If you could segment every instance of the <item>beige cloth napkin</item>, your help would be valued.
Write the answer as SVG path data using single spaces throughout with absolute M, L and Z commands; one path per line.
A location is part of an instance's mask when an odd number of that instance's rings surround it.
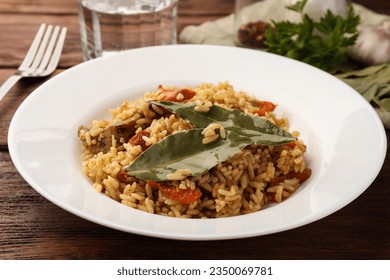
M 198 26 L 189 26 L 185 27 L 179 36 L 181 42 L 187 44 L 201 44 L 218 45 L 235 46 L 234 38 L 233 34 L 234 30 L 234 14 L 232 14 L 214 21 L 206 22 Z M 390 71 L 390 63 L 383 67 L 376 68 L 376 67 L 364 69 L 360 73 L 356 72 L 338 77 L 351 85 L 370 102 L 373 100 L 374 96 L 386 94 L 390 96 L 390 92 L 387 92 L 390 87 L 390 75 L 386 74 Z M 265 0 L 247 7 L 241 12 L 251 21 L 261 20 L 266 21 L 272 20 L 279 21 L 286 19 L 286 12 L 284 0 Z M 354 10 L 361 17 L 361 24 L 381 25 L 384 21 L 390 20 L 390 16 L 376 13 L 368 9 L 361 5 L 353 3 Z M 390 129 L 390 111 L 386 109 L 375 107 L 386 128 Z M 373 81 L 380 81 L 380 84 L 373 84 Z M 390 102 L 390 98 L 387 100 Z M 370 74 L 364 75 L 366 73 Z

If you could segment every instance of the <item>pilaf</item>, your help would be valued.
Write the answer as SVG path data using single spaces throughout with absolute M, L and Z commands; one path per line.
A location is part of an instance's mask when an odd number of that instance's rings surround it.
M 127 206 L 151 213 L 184 218 L 211 218 L 232 216 L 256 212 L 271 203 L 279 203 L 291 196 L 311 174 L 311 170 L 306 165 L 304 157 L 306 146 L 298 137 L 300 132 L 294 131 L 290 133 L 297 138 L 293 142 L 281 145 L 264 145 L 250 144 L 227 160 L 217 164 L 204 174 L 192 177 L 191 170 L 185 166 L 168 175 L 167 182 L 157 182 L 142 180 L 128 174 L 125 169 L 150 147 L 170 135 L 192 129 L 192 125 L 178 116 L 150 102 L 165 100 L 187 104 L 194 103 L 197 112 L 207 112 L 211 106 L 216 105 L 228 109 L 234 109 L 250 115 L 257 115 L 268 120 L 288 132 L 289 126 L 287 118 L 277 118 L 274 112 L 275 106 L 272 102 L 258 100 L 244 92 L 235 90 L 227 81 L 216 84 L 204 83 L 194 88 L 180 88 L 160 85 L 157 90 L 145 93 L 144 98 L 133 101 L 125 101 L 120 107 L 110 110 L 112 118 L 108 120 L 93 120 L 91 126 L 80 126 L 78 134 L 83 146 L 82 163 L 83 171 L 92 182 L 96 190 Z M 219 124 L 211 124 L 202 131 L 204 145 L 227 136 L 224 127 Z

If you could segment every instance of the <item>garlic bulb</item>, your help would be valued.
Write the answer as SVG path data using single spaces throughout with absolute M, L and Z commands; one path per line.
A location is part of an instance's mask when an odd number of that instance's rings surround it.
M 384 21 L 381 25 L 377 26 L 371 25 L 362 25 L 358 28 L 359 34 L 354 46 L 350 49 L 349 54 L 351 58 L 365 65 L 375 65 L 382 64 L 390 62 L 390 21 Z
M 304 13 L 309 15 L 313 20 L 317 21 L 329 10 L 336 15 L 345 16 L 347 13 L 349 5 L 350 0 L 308 0 L 303 10 Z M 293 22 L 300 22 L 301 20 L 300 15 L 293 11 L 287 10 L 286 13 L 286 20 Z M 296 4 L 299 0 L 284 0 L 284 5 L 291 5 Z

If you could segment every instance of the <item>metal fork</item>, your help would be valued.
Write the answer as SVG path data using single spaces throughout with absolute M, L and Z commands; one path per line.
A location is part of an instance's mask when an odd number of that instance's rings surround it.
M 55 70 L 58 64 L 64 43 L 67 30 L 65 27 L 59 28 L 61 27 L 57 26 L 48 25 L 46 29 L 46 24 L 41 24 L 41 25 L 35 37 L 25 58 L 15 74 L 9 77 L 0 88 L 0 102 L 8 91 L 23 77 L 43 77 L 52 74 Z

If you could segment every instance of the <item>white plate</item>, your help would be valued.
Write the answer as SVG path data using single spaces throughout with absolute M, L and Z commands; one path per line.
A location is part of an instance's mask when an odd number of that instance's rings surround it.
M 9 129 L 9 150 L 15 166 L 26 181 L 38 192 L 53 203 L 76 215 L 102 225 L 131 233 L 164 238 L 190 240 L 208 240 L 238 238 L 263 235 L 287 230 L 313 222 L 335 212 L 355 199 L 369 186 L 377 175 L 384 161 L 387 145 L 385 133 L 382 123 L 370 105 L 350 87 L 328 74 L 305 64 L 282 57 L 263 52 L 230 47 L 186 45 L 177 45 L 137 49 L 83 63 L 59 74 L 35 90 L 23 103 L 15 114 Z M 132 100 L 142 96 L 145 91 L 156 89 L 159 84 L 172 85 L 197 85 L 203 82 L 215 83 L 228 80 L 237 90 L 243 90 L 260 98 L 272 101 L 278 104 L 277 114 L 286 116 L 290 119 L 292 128 L 301 131 L 301 137 L 307 145 L 307 160 L 313 172 L 312 177 L 291 197 L 282 203 L 274 205 L 256 213 L 236 217 L 204 220 L 200 219 L 179 219 L 145 213 L 125 206 L 95 191 L 81 169 L 81 146 L 76 133 L 79 124 L 88 124 L 93 119 L 109 118 L 108 108 L 118 107 L 125 99 Z

